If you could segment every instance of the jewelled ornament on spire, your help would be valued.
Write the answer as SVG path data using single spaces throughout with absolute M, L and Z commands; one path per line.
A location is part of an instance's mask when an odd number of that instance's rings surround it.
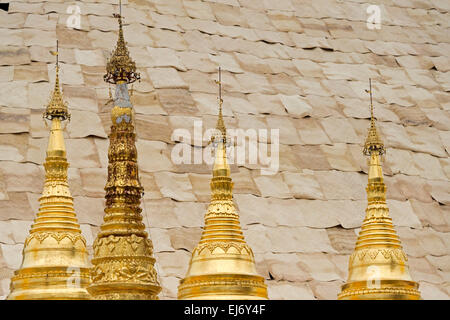
M 366 215 L 359 234 L 354 251 L 349 260 L 349 273 L 347 282 L 342 286 L 342 290 L 337 299 L 348 300 L 416 300 L 421 298 L 417 283 L 412 280 L 409 271 L 407 256 L 403 250 L 400 240 L 394 228 L 386 202 L 386 188 L 383 177 L 380 158 L 385 151 L 383 143 L 377 133 L 373 113 L 373 105 L 371 101 L 371 124 L 365 144 L 363 153 L 370 157 L 369 162 L 367 193 L 368 203 L 366 210 Z
M 188 271 L 185 278 L 181 280 L 178 289 L 178 299 L 218 299 L 226 300 L 237 299 L 256 300 L 267 299 L 267 287 L 263 278 L 257 274 L 253 252 L 245 241 L 240 225 L 239 216 L 234 205 L 232 192 L 233 184 L 230 174 L 230 168 L 227 162 L 226 149 L 226 130 L 222 115 L 222 101 L 220 92 L 219 97 L 219 113 L 217 128 L 220 132 L 220 136 L 215 138 L 217 147 L 211 182 L 211 200 L 205 218 L 205 226 L 199 243 L 193 251 Z
M 108 153 L 108 176 L 105 188 L 106 194 L 106 204 L 104 220 L 93 246 L 94 254 L 92 261 L 93 267 L 91 273 L 92 283 L 88 290 L 94 299 L 135 300 L 151 300 L 158 299 L 158 294 L 161 290 L 154 265 L 153 246 L 144 225 L 140 206 L 143 190 L 139 177 L 132 105 L 128 93 L 127 84 L 135 81 L 138 77 L 123 40 L 121 19 L 119 15 L 119 39 L 116 51 L 108 63 L 105 81 L 110 81 L 116 85 L 114 107 L 111 111 L 112 126 L 109 137 L 110 143 Z
M 59 118 L 59 120 L 63 121 L 67 119 L 70 120 L 70 115 L 68 111 L 67 103 L 63 99 L 63 97 L 60 89 L 59 76 L 59 43 L 57 40 L 57 46 L 56 51 L 50 51 L 50 53 L 56 56 L 56 74 L 54 90 L 50 100 L 43 115 L 44 119 L 52 120 L 52 118 Z
M 80 227 L 73 206 L 73 199 L 69 190 L 67 174 L 69 165 L 66 158 L 66 150 L 61 122 L 70 118 L 67 105 L 63 100 L 59 85 L 59 65 L 57 59 L 55 87 L 49 103 L 46 108 L 43 117 L 51 122 L 51 126 L 46 159 L 44 165 L 46 177 L 42 195 L 39 199 L 40 207 L 29 234 L 24 243 L 23 258 L 20 269 L 16 271 L 11 281 L 11 291 L 7 299 L 46 300 L 53 300 L 91 299 L 86 289 L 90 282 L 88 254 L 85 240 L 81 233 Z M 58 50 L 51 53 L 58 57 Z
M 131 59 L 123 34 L 122 18 L 121 11 L 121 0 L 119 6 L 120 10 L 120 14 L 113 14 L 118 19 L 119 27 L 119 34 L 117 43 L 116 47 L 111 56 L 108 60 L 106 66 L 106 70 L 107 72 L 104 77 L 105 82 L 113 84 L 122 83 L 126 83 L 130 84 L 140 79 L 140 74 L 136 70 L 136 66 L 135 62 Z

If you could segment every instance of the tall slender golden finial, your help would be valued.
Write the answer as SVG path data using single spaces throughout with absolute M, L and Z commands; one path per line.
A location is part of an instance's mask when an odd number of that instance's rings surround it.
M 386 186 L 384 182 L 380 158 L 381 154 L 385 153 L 385 148 L 377 133 L 375 123 L 373 110 L 371 81 L 369 81 L 370 88 L 371 120 L 368 136 L 365 142 L 363 153 L 369 156 L 368 166 L 367 202 L 366 214 L 361 227 L 353 254 L 350 256 L 348 268 L 349 272 L 347 282 L 342 286 L 342 290 L 339 294 L 337 299 L 369 300 L 367 299 L 398 300 L 402 299 L 411 300 L 420 299 L 417 282 L 412 281 L 409 271 L 408 258 L 404 251 L 391 219 L 386 201 Z
M 220 131 L 221 135 L 222 136 L 218 139 L 221 141 L 226 144 L 227 135 L 226 134 L 226 129 L 223 118 L 222 108 L 223 104 L 222 93 L 221 69 L 219 66 L 218 81 L 215 82 L 218 84 L 219 106 L 218 120 L 217 122 L 216 129 Z M 216 136 L 215 139 L 217 138 Z
M 67 175 L 69 164 L 66 157 L 66 150 L 61 121 L 68 119 L 70 116 L 60 91 L 58 78 L 59 62 L 57 58 L 55 88 L 43 116 L 51 122 L 51 126 L 47 150 L 47 156 L 44 163 L 45 175 L 45 181 L 42 195 L 39 199 L 40 207 L 24 245 L 22 263 L 20 269 L 16 271 L 11 283 L 11 292 L 8 299 L 57 299 L 89 299 L 90 297 L 86 289 L 90 282 L 88 254 L 85 240 L 81 233 L 80 227 L 73 206 L 73 200 L 69 188 Z M 50 52 L 57 57 L 59 52 L 58 44 L 56 51 Z
M 364 155 L 370 156 L 372 152 L 378 152 L 379 156 L 385 153 L 385 148 L 383 143 L 377 131 L 375 118 L 374 115 L 374 111 L 372 97 L 372 89 L 371 80 L 369 77 L 369 86 L 370 102 L 370 106 L 371 122 L 367 137 L 365 141 L 363 152 Z
M 257 274 L 252 250 L 245 241 L 240 225 L 239 216 L 233 201 L 233 184 L 230 174 L 230 168 L 227 162 L 226 149 L 226 130 L 223 119 L 222 110 L 221 77 L 221 70 L 219 67 L 219 114 L 216 128 L 221 132 L 212 140 L 218 139 L 212 178 L 210 183 L 211 191 L 211 200 L 205 218 L 204 229 L 199 243 L 193 251 L 188 271 L 185 278 L 181 280 L 178 290 L 178 299 L 267 299 L 267 287 L 263 278 Z
M 59 43 L 57 39 L 56 51 L 49 51 L 52 55 L 56 56 L 56 69 L 55 84 L 53 92 L 50 100 L 43 114 L 43 118 L 50 120 L 57 117 L 62 121 L 66 120 L 66 119 L 70 120 L 70 114 L 68 111 L 67 103 L 64 102 L 60 87 L 59 78 Z
M 114 51 L 111 56 L 107 61 L 106 70 L 107 72 L 104 76 L 104 81 L 114 84 L 121 83 L 132 83 L 140 79 L 140 74 L 136 70 L 136 66 L 135 62 L 131 59 L 130 55 L 124 39 L 123 30 L 122 16 L 121 14 L 122 10 L 121 1 L 119 1 L 119 12 L 121 13 L 112 15 L 118 19 L 119 27 L 119 34 L 117 43 Z

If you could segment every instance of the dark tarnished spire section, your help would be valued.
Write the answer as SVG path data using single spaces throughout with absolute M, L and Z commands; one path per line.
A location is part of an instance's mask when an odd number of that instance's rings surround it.
M 119 300 L 151 300 L 158 299 L 158 294 L 161 290 L 154 265 L 153 245 L 146 231 L 140 206 L 143 193 L 143 188 L 139 178 L 133 108 L 128 92 L 127 84 L 136 80 L 135 64 L 128 55 L 123 38 L 121 20 L 119 15 L 119 39 L 115 53 L 108 63 L 105 81 L 115 83 L 115 91 L 114 106 L 111 111 L 112 124 L 109 139 L 110 143 L 108 151 L 108 175 L 105 190 L 106 203 L 104 221 L 93 245 L 94 255 L 92 261 L 93 266 L 91 274 L 92 283 L 88 290 L 94 299 Z

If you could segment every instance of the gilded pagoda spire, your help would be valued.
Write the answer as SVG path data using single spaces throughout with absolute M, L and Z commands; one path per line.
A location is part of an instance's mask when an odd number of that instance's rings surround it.
M 127 84 L 136 81 L 139 77 L 134 63 L 129 56 L 123 36 L 121 15 L 116 15 L 119 21 L 119 37 L 116 49 L 108 62 L 104 78 L 106 82 L 110 82 L 116 85 L 114 106 L 111 112 L 112 127 L 109 137 L 110 143 L 108 153 L 108 176 L 105 188 L 106 194 L 106 204 L 104 220 L 93 246 L 94 254 L 92 261 L 93 267 L 91 273 L 92 285 L 87 289 L 94 299 L 137 300 L 149 300 L 158 299 L 158 294 L 161 290 L 154 265 L 153 246 L 144 225 L 140 205 L 143 189 L 139 179 L 134 127 L 134 116 L 128 92 Z
M 23 258 L 20 269 L 15 272 L 11 282 L 11 292 L 7 299 L 46 299 L 89 299 L 90 297 L 86 289 L 90 282 L 88 253 L 86 249 L 86 242 L 81 232 L 73 206 L 73 199 L 69 189 L 67 175 L 69 165 L 66 158 L 66 150 L 61 122 L 70 119 L 67 105 L 63 99 L 59 84 L 59 66 L 57 57 L 55 86 L 50 100 L 43 115 L 46 120 L 51 121 L 51 126 L 46 159 L 44 165 L 46 177 L 42 195 L 39 199 L 40 207 L 29 234 L 24 243 Z M 58 57 L 58 50 L 52 53 Z
M 394 228 L 386 202 L 386 187 L 384 183 L 380 157 L 385 153 L 385 147 L 377 131 L 373 110 L 371 82 L 370 84 L 371 122 L 367 138 L 365 142 L 363 151 L 364 155 L 369 156 L 368 183 L 366 190 L 368 201 L 365 218 L 361 227 L 354 251 L 349 260 L 349 273 L 347 282 L 343 286 L 338 298 L 344 300 L 413 300 L 420 299 L 420 293 L 418 289 L 418 283 L 412 281 L 409 271 L 407 256 L 403 250 L 400 240 Z
M 239 216 L 233 202 L 233 184 L 230 174 L 230 168 L 227 162 L 226 147 L 226 129 L 223 121 L 220 75 L 219 70 L 219 114 L 216 128 L 218 133 L 212 140 L 217 146 L 213 170 L 213 176 L 211 180 L 211 200 L 205 216 L 205 224 L 199 244 L 193 251 L 186 277 L 181 280 L 178 290 L 178 299 L 267 299 L 267 287 L 263 278 L 257 274 L 252 250 L 245 241 L 240 225 Z

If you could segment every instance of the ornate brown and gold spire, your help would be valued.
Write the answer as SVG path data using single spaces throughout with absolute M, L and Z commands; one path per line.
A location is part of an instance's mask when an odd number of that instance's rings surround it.
M 240 225 L 239 216 L 234 205 L 232 192 L 233 184 L 230 174 L 230 168 L 227 162 L 226 147 L 226 130 L 222 115 L 222 100 L 220 92 L 219 97 L 219 115 L 217 125 L 218 134 L 213 139 L 217 147 L 211 183 L 211 200 L 205 218 L 205 225 L 200 242 L 193 251 L 187 275 L 180 283 L 178 290 L 178 299 L 267 299 L 267 288 L 263 277 L 259 276 L 256 271 L 254 257 L 252 250 L 245 241 Z M 219 68 L 219 93 L 221 85 Z
M 116 87 L 114 105 L 111 114 L 112 122 L 108 155 L 109 162 L 108 169 L 108 179 L 105 187 L 106 195 L 106 204 L 104 220 L 99 233 L 93 245 L 94 255 L 92 261 L 93 267 L 91 273 L 92 285 L 87 289 L 94 299 L 137 300 L 149 300 L 158 299 L 158 294 L 161 290 L 157 277 L 157 273 L 154 267 L 153 246 L 146 231 L 142 218 L 140 204 L 143 191 L 139 178 L 137 159 L 137 152 L 135 144 L 134 116 L 128 92 L 127 84 L 136 81 L 139 77 L 134 63 L 129 56 L 123 37 L 121 15 L 116 15 L 119 21 L 119 38 L 116 49 L 108 63 L 105 81 L 113 83 Z
M 11 292 L 7 299 L 90 299 L 89 295 L 86 289 L 89 284 L 89 263 L 85 240 L 82 234 L 74 211 L 73 202 L 67 180 L 68 165 L 61 121 L 69 120 L 70 116 L 59 86 L 59 65 L 57 59 L 55 87 L 50 100 L 43 115 L 46 120 L 51 121 L 51 127 L 46 159 L 44 165 L 46 177 L 42 195 L 39 199 L 40 207 L 29 234 L 24 243 L 22 266 L 15 273 L 11 282 Z M 58 50 L 52 53 L 58 57 Z
M 365 217 L 357 240 L 355 249 L 349 260 L 349 273 L 347 283 L 342 286 L 342 290 L 337 299 L 346 300 L 413 300 L 420 299 L 420 294 L 418 290 L 418 283 L 412 281 L 409 272 L 408 259 L 402 248 L 400 240 L 395 231 L 386 202 L 386 187 L 384 183 L 381 165 L 381 157 L 385 152 L 385 148 L 377 132 L 373 110 L 371 85 L 370 84 L 371 123 L 365 143 L 363 153 L 370 157 L 369 162 L 367 194 L 368 204 Z

